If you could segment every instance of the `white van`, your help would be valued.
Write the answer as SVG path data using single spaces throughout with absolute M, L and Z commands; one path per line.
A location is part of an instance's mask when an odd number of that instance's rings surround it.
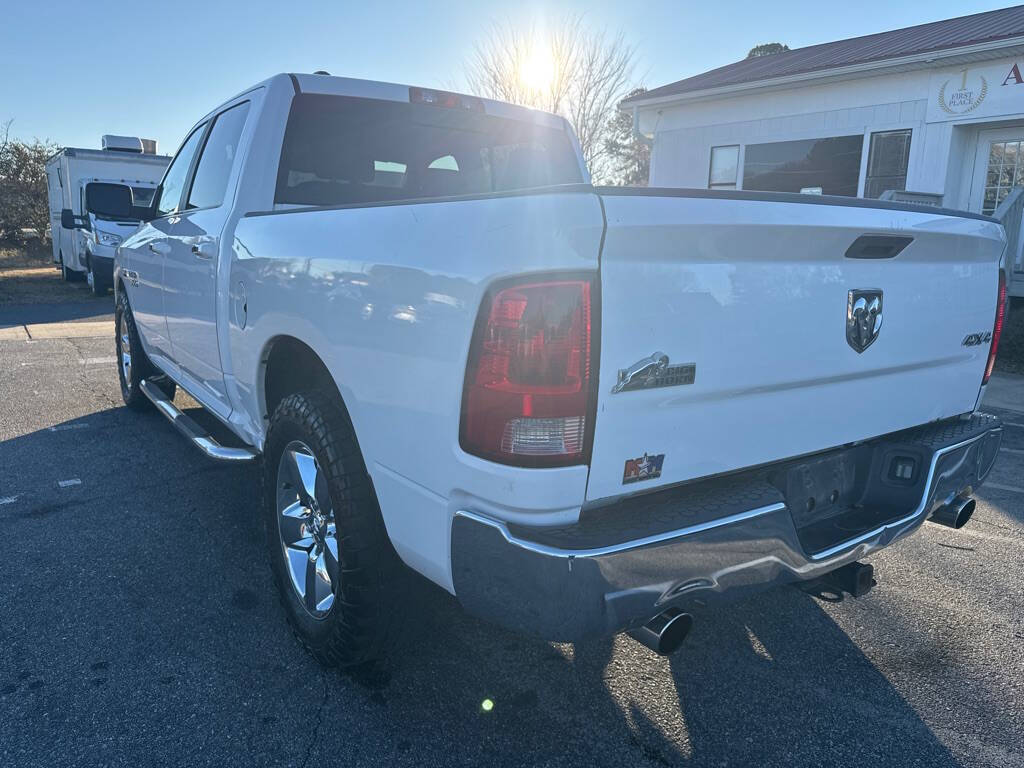
M 154 192 L 170 160 L 168 156 L 155 154 L 155 142 L 132 137 L 104 135 L 101 149 L 64 148 L 46 163 L 54 262 L 60 266 L 65 280 L 87 279 L 94 293 L 102 296 L 111 285 L 114 250 L 120 242 L 137 228 L 139 219 L 132 214 L 131 206 L 145 207 L 151 204 Z M 68 228 L 76 218 L 80 223 L 80 227 Z M 62 223 L 62 216 L 71 217 Z

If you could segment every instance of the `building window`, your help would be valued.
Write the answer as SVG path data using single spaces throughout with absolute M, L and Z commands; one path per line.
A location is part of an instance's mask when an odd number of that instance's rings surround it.
M 711 148 L 710 166 L 708 187 L 712 189 L 736 189 L 738 171 L 739 145 L 719 146 Z
M 864 193 L 864 198 L 878 198 L 887 190 L 905 191 L 912 130 L 902 130 L 873 133 L 871 137 Z
M 743 189 L 751 190 L 789 192 L 849 196 L 857 196 L 863 141 L 863 135 L 746 145 L 743 172 Z
M 991 145 L 986 177 L 982 213 L 990 216 L 1007 196 L 1013 187 L 1024 185 L 1024 141 L 994 141 Z

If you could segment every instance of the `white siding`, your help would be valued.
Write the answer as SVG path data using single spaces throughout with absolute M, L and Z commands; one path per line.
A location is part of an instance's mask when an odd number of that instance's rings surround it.
M 990 71 L 990 92 L 985 114 L 970 112 L 954 120 L 936 111 L 936 73 L 951 73 L 954 67 L 939 63 L 937 70 L 925 69 L 782 88 L 754 90 L 737 95 L 639 108 L 637 117 L 640 131 L 654 137 L 650 183 L 655 186 L 707 188 L 711 147 L 740 144 L 740 169 L 737 181 L 742 187 L 742 164 L 747 144 L 861 134 L 864 140 L 858 191 L 862 194 L 871 132 L 909 128 L 913 131 L 906 186 L 908 190 L 942 195 L 944 206 L 967 209 L 981 206 L 970 191 L 976 183 L 974 163 L 980 137 L 988 129 L 1016 126 L 1024 133 L 1024 99 L 999 89 Z M 1001 72 L 1015 59 L 984 65 Z
M 660 130 L 656 132 L 651 171 L 651 185 L 706 188 L 711 147 L 732 144 L 748 144 L 796 139 L 861 134 L 871 130 L 900 127 L 919 129 L 923 126 L 926 99 L 917 100 L 733 122 L 687 127 L 671 130 Z
M 761 92 L 672 106 L 643 108 L 639 114 L 641 130 L 655 135 L 650 184 L 656 185 L 706 188 L 711 146 L 726 144 L 744 144 L 867 133 L 908 127 L 914 130 L 907 187 L 922 191 L 941 191 L 947 174 L 948 155 L 948 129 L 940 129 L 933 140 L 927 136 L 932 126 L 925 124 L 930 71 L 922 70 Z M 944 141 L 947 157 L 937 162 Z M 915 175 L 920 170 L 923 174 L 920 186 Z

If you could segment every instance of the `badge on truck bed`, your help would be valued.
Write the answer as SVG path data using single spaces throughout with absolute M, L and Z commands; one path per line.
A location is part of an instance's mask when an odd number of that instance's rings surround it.
M 642 457 L 628 460 L 625 463 L 623 479 L 623 484 L 633 483 L 660 477 L 665 456 L 661 454 L 652 456 L 645 453 Z

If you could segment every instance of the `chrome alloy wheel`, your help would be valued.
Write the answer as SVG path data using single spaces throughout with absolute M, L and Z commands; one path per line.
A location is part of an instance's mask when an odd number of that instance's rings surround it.
M 119 342 L 120 362 L 126 388 L 130 389 L 132 385 L 132 362 L 129 331 L 128 332 L 127 311 L 123 311 L 119 314 L 117 331 Z
M 292 441 L 285 447 L 279 462 L 277 474 L 277 516 L 279 537 L 292 586 L 306 611 L 314 618 L 322 619 L 329 613 L 334 603 L 339 583 L 338 547 L 335 519 L 328 490 L 326 473 L 322 470 L 309 447 L 301 441 Z

